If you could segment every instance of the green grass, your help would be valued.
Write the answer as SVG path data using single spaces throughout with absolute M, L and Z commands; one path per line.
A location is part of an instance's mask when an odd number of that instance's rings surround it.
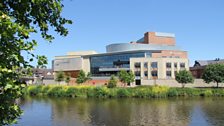
M 85 86 L 81 85 L 77 86 L 52 86 L 54 85 L 48 86 L 42 86 L 38 85 L 40 86 L 29 86 L 25 88 L 24 93 L 24 94 L 29 95 L 40 95 L 44 96 L 63 97 L 74 97 L 95 98 L 121 98 L 125 97 L 136 98 L 156 98 L 177 97 L 193 97 L 197 96 L 204 97 L 210 97 L 215 96 L 217 97 L 224 96 L 224 89 L 220 88 L 178 88 L 162 86 L 140 86 L 132 88 L 123 88 L 119 87 L 113 88 L 108 88 L 105 86 L 96 86 L 98 87 L 92 86 Z

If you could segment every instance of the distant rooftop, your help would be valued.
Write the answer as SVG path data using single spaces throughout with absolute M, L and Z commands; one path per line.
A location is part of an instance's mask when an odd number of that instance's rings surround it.
M 219 63 L 217 64 L 224 63 L 224 59 L 215 58 L 217 59 L 213 60 L 196 60 L 194 66 L 205 66 L 211 64 L 216 64 Z

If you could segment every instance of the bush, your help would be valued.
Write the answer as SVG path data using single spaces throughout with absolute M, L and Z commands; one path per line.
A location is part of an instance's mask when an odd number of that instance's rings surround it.
M 130 93 L 131 94 L 128 89 L 124 88 L 121 88 L 117 90 L 117 97 L 130 97 Z
M 163 97 L 167 97 L 168 92 L 169 88 L 165 86 L 153 86 L 152 89 L 152 97 L 157 97 L 155 98 Z
M 104 87 L 96 87 L 95 90 L 95 97 L 102 98 L 108 97 L 109 92 L 108 88 Z
M 80 85 L 78 86 L 50 86 L 32 85 L 34 86 L 29 86 L 24 90 L 25 94 L 32 95 L 46 95 L 60 97 L 81 97 L 88 98 L 86 97 L 105 98 L 110 98 L 114 97 L 118 98 L 123 97 L 128 97 L 149 98 L 155 98 L 176 97 L 185 97 L 200 96 L 204 97 L 211 96 L 224 96 L 224 89 L 210 89 L 204 88 L 206 89 L 190 88 L 177 88 L 171 87 L 171 88 L 164 86 L 140 86 L 132 88 L 108 88 L 104 86 L 97 87 L 91 86 Z
M 179 96 L 177 89 L 178 88 L 170 88 L 168 91 L 167 96 L 168 94 L 168 98 L 169 97 Z
M 40 85 L 36 86 L 29 86 L 27 90 L 28 92 L 28 94 L 33 95 L 37 95 L 42 93 L 42 86 Z
M 75 97 L 76 90 L 75 87 L 68 87 L 65 94 L 66 94 L 67 97 Z
M 207 90 L 203 90 L 201 94 L 199 95 L 202 96 L 212 96 L 213 94 L 212 90 L 208 89 Z
M 112 75 L 108 83 L 107 87 L 110 88 L 115 88 L 117 85 L 117 80 L 114 75 Z
M 48 90 L 47 94 L 50 96 L 55 96 L 59 97 L 66 96 L 65 93 L 65 91 L 62 86 L 55 86 L 53 87 L 49 90 Z

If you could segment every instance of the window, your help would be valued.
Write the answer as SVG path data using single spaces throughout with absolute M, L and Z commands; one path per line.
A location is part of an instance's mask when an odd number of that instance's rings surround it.
M 157 62 L 152 62 L 151 65 L 152 68 L 157 68 L 158 66 L 157 67 Z
M 144 71 L 144 76 L 147 77 L 148 77 L 148 71 Z
M 139 62 L 137 62 L 134 64 L 135 68 L 140 68 L 141 67 L 141 63 Z
M 146 52 L 146 57 L 149 58 L 151 57 L 151 53 L 150 52 Z
M 140 76 L 140 71 L 135 71 L 135 76 Z
M 158 76 L 158 72 L 154 70 L 155 71 L 151 71 L 152 78 L 153 77 L 157 77 Z
M 168 79 L 169 78 L 171 77 L 171 71 L 166 71 L 166 75 Z
M 170 63 L 166 63 L 166 68 L 171 68 L 171 63 L 169 62 Z
M 180 68 L 185 68 L 185 63 L 180 63 Z
M 174 68 L 177 68 L 177 63 L 174 63 Z
M 148 63 L 146 61 L 144 64 L 144 68 L 148 68 Z

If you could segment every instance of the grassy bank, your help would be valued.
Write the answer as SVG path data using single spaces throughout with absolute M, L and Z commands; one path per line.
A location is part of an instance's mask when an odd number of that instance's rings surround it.
M 187 97 L 200 96 L 204 97 L 215 96 L 224 96 L 224 89 L 213 89 L 209 88 L 205 89 L 193 88 L 174 88 L 162 86 L 142 86 L 131 88 L 109 88 L 102 86 L 103 87 L 85 86 L 28 86 L 28 87 L 24 89 L 24 94 L 29 95 L 41 95 L 45 96 L 64 97 L 82 97 L 89 98 L 93 97 L 98 98 L 119 98 L 123 97 L 142 98 L 156 98 L 177 97 L 183 97 L 181 96 Z

